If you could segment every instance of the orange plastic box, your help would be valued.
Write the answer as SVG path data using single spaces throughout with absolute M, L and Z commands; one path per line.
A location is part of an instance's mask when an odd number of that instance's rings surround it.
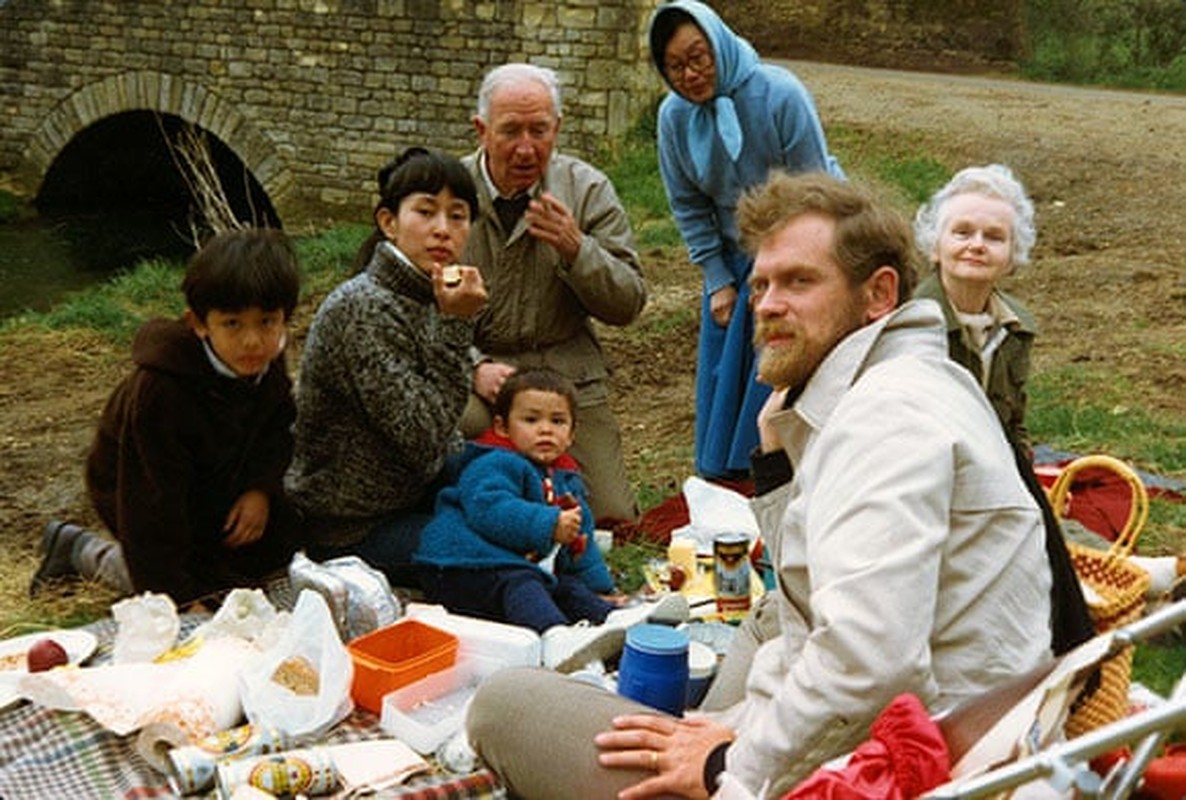
M 352 696 L 358 705 L 376 714 L 381 713 L 384 695 L 454 665 L 460 641 L 457 636 L 414 619 L 406 618 L 357 638 L 346 644 L 354 665 Z

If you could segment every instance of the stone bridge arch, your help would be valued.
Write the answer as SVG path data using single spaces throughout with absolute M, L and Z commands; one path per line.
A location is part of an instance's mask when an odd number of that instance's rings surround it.
M 175 116 L 217 138 L 237 156 L 260 185 L 283 221 L 294 181 L 277 148 L 259 128 L 234 105 L 209 88 L 176 75 L 140 70 L 112 75 L 84 86 L 66 97 L 49 112 L 31 135 L 25 154 L 27 174 L 37 175 L 39 184 L 55 160 L 77 134 L 91 125 L 110 116 L 129 111 L 148 111 Z
M 0 158 L 0 188 L 22 196 L 46 190 L 45 167 L 66 164 L 59 156 L 77 132 L 101 133 L 111 115 L 163 113 L 170 123 L 186 121 L 199 127 L 241 163 L 288 229 L 367 219 L 372 206 L 375 170 L 408 144 L 429 144 L 461 155 L 475 146 L 471 117 L 478 85 L 487 68 L 510 61 L 528 61 L 556 69 L 564 89 L 565 122 L 559 147 L 574 154 L 595 159 L 651 105 L 662 90 L 644 53 L 645 24 L 658 0 L 236 0 L 194 0 L 179 4 L 147 0 L 93 3 L 76 0 L 0 0 Z

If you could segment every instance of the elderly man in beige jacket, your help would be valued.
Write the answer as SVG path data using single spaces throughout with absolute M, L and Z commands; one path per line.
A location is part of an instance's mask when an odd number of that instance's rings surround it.
M 491 69 L 481 85 L 475 122 L 480 148 L 464 160 L 476 178 L 480 204 L 461 263 L 479 266 L 489 293 L 489 302 L 478 322 L 475 342 L 481 352 L 474 374 L 473 393 L 461 426 L 466 436 L 478 436 L 490 423 L 489 405 L 508 375 L 517 367 L 550 367 L 570 378 L 577 387 L 579 404 L 573 454 L 581 466 L 596 519 L 633 519 L 638 510 L 623 464 L 620 429 L 608 405 L 608 366 L 591 321 L 622 327 L 636 320 L 646 301 L 646 290 L 628 219 L 608 177 L 580 159 L 553 152 L 561 121 L 559 85 L 555 73 L 545 68 L 515 63 Z

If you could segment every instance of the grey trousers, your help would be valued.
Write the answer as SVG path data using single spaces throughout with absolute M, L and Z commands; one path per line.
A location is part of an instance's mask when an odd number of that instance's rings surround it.
M 93 531 L 82 530 L 73 552 L 72 564 L 81 576 L 90 580 L 95 580 L 126 595 L 134 594 L 134 587 L 127 568 L 121 545 L 117 542 Z
M 633 520 L 639 516 L 637 501 L 629 482 L 624 464 L 620 428 L 608 404 L 604 403 L 578 408 L 574 443 L 570 453 L 581 465 L 582 477 L 588 493 L 590 506 L 597 520 L 608 519 Z M 485 431 L 493 422 L 489 408 L 478 396 L 471 393 L 459 426 L 464 436 L 471 439 Z
M 607 800 L 623 789 L 655 774 L 649 770 L 607 769 L 597 763 L 598 749 L 593 741 L 596 734 L 612 729 L 611 719 L 625 713 L 661 713 L 586 682 L 548 670 L 536 668 L 515 668 L 499 671 L 485 681 L 472 701 L 467 717 L 467 733 L 473 750 L 502 781 L 512 796 L 526 800 Z

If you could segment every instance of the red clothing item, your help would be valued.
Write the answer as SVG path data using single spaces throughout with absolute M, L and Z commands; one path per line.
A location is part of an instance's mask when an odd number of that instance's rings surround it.
M 941 732 L 917 697 L 903 693 L 890 702 L 871 726 L 870 738 L 852 753 L 844 768 L 837 770 L 821 768 L 784 796 L 780 800 L 903 800 L 916 797 L 950 780 L 949 753 Z

